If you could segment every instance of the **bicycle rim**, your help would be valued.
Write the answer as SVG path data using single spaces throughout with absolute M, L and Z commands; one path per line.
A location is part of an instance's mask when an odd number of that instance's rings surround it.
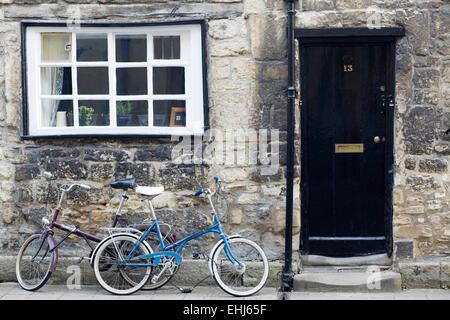
M 269 267 L 267 259 L 262 249 L 257 244 L 250 240 L 243 238 L 228 239 L 229 247 L 234 258 L 240 262 L 242 266 L 230 261 L 228 252 L 224 242 L 214 252 L 212 258 L 212 265 L 213 277 L 221 289 L 230 294 L 236 296 L 248 296 L 257 293 L 265 284 L 267 280 L 269 271 Z
M 142 265 L 135 267 L 120 265 L 121 260 L 126 257 L 136 245 L 138 241 L 135 237 L 126 235 L 120 235 L 111 238 L 102 244 L 94 258 L 94 273 L 97 280 L 104 289 L 114 294 L 123 295 L 134 293 L 142 287 L 147 281 L 151 273 L 152 268 L 144 265 L 149 260 L 141 259 L 130 259 L 130 263 Z M 136 249 L 134 256 L 137 256 L 151 253 L 151 249 L 142 243 Z M 110 268 L 102 268 L 106 265 L 110 265 Z
M 48 238 L 44 240 L 41 248 L 42 234 L 36 234 L 29 237 L 24 243 L 19 251 L 16 262 L 16 276 L 19 284 L 23 289 L 31 291 L 39 289 L 47 282 L 51 275 L 51 270 L 54 252 L 50 252 L 50 244 Z

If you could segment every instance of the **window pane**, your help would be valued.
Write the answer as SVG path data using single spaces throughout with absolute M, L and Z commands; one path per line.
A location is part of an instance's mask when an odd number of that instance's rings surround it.
M 116 107 L 117 121 L 117 126 L 148 126 L 148 101 L 117 101 Z
M 185 101 L 181 100 L 159 100 L 153 102 L 153 126 L 165 126 L 167 127 L 172 126 L 186 126 L 186 120 Z
M 180 59 L 180 36 L 156 36 L 153 38 L 154 48 L 154 59 Z
M 42 99 L 41 110 L 41 126 L 46 127 L 60 127 L 73 126 L 73 104 L 72 100 Z
M 143 62 L 147 61 L 147 51 L 146 34 L 142 35 L 116 35 L 116 62 Z
M 154 94 L 185 94 L 185 82 L 184 67 L 153 67 L 153 90 Z
M 117 68 L 116 70 L 117 94 L 120 95 L 147 95 L 147 68 Z
M 108 61 L 107 44 L 107 34 L 86 34 L 82 33 L 77 35 L 76 41 L 77 61 Z
M 79 126 L 109 126 L 109 100 L 80 100 L 78 103 L 79 107 L 78 108 Z
M 69 95 L 72 94 L 72 88 L 71 67 L 41 67 L 41 93 L 45 95 L 58 95 L 65 94 Z
M 78 94 L 109 94 L 108 73 L 108 67 L 78 67 L 77 70 L 78 75 L 77 78 L 78 90 Z
M 71 37 L 72 39 L 71 33 L 41 33 L 42 44 L 41 53 L 43 63 L 44 62 L 71 62 Z

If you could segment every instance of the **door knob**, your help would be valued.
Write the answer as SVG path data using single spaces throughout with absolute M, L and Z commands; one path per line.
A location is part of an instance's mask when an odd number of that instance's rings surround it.
M 375 136 L 374 138 L 374 142 L 377 143 L 381 142 L 379 141 L 381 140 L 379 136 Z

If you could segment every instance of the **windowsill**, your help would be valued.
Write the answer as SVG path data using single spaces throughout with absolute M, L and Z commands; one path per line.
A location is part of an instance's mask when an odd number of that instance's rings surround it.
M 69 139 L 92 138 L 117 139 L 142 138 L 151 139 L 170 138 L 173 136 L 180 136 L 203 137 L 205 133 L 191 134 L 193 133 L 184 135 L 180 134 L 179 135 L 173 134 L 71 134 L 49 135 L 21 135 L 20 138 L 22 140 L 27 140 L 50 139 L 58 139 L 65 138 Z M 208 128 L 205 128 L 206 131 Z

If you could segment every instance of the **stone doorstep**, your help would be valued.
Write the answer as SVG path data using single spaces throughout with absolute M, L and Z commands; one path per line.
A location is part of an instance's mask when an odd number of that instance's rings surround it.
M 97 283 L 92 269 L 87 260 L 84 260 L 79 264 L 79 258 L 69 257 L 60 257 L 58 259 L 58 264 L 56 270 L 49 280 L 47 284 L 73 284 L 74 274 L 78 273 L 81 277 L 81 285 L 96 285 Z M 183 259 L 180 269 L 177 273 L 167 285 L 174 284 L 178 286 L 192 287 L 201 282 L 200 285 L 213 286 L 217 285 L 212 277 L 209 273 L 207 264 L 204 259 Z M 0 282 L 16 282 L 15 265 L 16 257 L 12 256 L 0 256 Z M 268 287 L 278 287 L 280 284 L 281 274 L 283 267 L 283 263 L 269 261 L 269 276 L 265 286 Z
M 327 292 L 396 292 L 401 291 L 401 276 L 398 272 L 388 271 L 370 272 L 363 270 L 355 271 L 351 269 L 339 271 L 324 268 L 315 271 L 311 270 L 294 276 L 294 291 Z
M 392 266 L 392 261 L 387 254 L 376 254 L 374 255 L 365 256 L 345 257 L 332 257 L 316 255 L 304 255 L 300 256 L 301 261 L 303 266 L 362 266 L 369 265 L 388 266 Z

